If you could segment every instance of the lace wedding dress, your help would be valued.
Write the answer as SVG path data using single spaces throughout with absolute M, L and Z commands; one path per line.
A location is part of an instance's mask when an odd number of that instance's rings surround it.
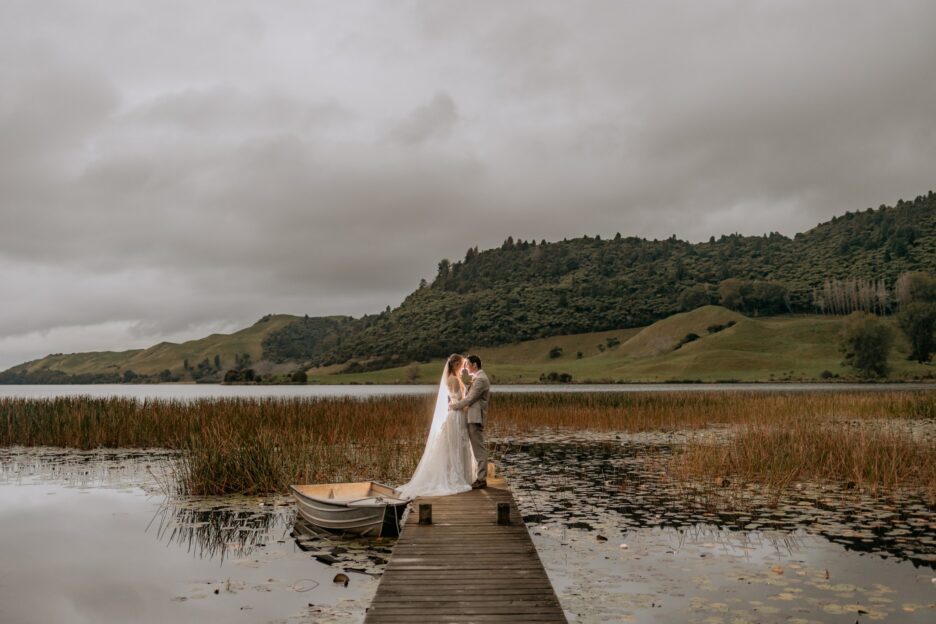
M 449 410 L 448 404 L 463 399 L 462 386 L 455 377 L 448 377 L 446 367 L 440 384 L 431 425 L 423 455 L 410 481 L 397 488 L 405 497 L 450 495 L 470 490 L 476 467 L 469 442 L 465 410 Z

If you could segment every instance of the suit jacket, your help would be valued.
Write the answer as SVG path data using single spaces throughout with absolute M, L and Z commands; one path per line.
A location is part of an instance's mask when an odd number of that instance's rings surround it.
M 475 376 L 466 396 L 463 400 L 457 402 L 452 404 L 451 408 L 458 410 L 467 408 L 467 412 L 466 419 L 468 423 L 484 425 L 490 398 L 490 382 L 484 371 L 480 370 Z

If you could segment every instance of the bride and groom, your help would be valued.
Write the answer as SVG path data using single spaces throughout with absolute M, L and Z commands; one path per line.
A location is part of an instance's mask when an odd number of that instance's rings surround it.
M 481 366 L 481 359 L 475 355 L 463 356 L 454 353 L 447 360 L 438 391 L 432 422 L 423 455 L 410 481 L 397 489 L 407 497 L 449 495 L 487 486 L 487 454 L 484 442 L 484 424 L 490 398 L 490 381 Z M 468 388 L 463 384 L 462 373 L 466 371 L 472 380 Z

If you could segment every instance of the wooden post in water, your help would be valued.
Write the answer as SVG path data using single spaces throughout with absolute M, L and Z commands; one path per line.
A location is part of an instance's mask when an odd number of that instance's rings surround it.
M 432 524 L 432 504 L 421 503 L 419 506 L 419 521 L 418 521 L 420 525 L 428 525 Z
M 507 502 L 497 502 L 497 525 L 510 525 L 510 504 Z

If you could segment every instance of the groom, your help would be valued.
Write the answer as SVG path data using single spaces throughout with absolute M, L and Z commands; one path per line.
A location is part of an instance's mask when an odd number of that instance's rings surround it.
M 467 409 L 467 423 L 469 438 L 473 454 L 478 465 L 477 470 L 477 477 L 472 486 L 473 490 L 487 487 L 487 455 L 483 435 L 484 424 L 490 398 L 490 382 L 486 374 L 482 369 L 480 358 L 476 355 L 469 355 L 465 361 L 465 369 L 472 378 L 470 388 L 464 399 L 453 404 L 451 408 L 456 410 Z

